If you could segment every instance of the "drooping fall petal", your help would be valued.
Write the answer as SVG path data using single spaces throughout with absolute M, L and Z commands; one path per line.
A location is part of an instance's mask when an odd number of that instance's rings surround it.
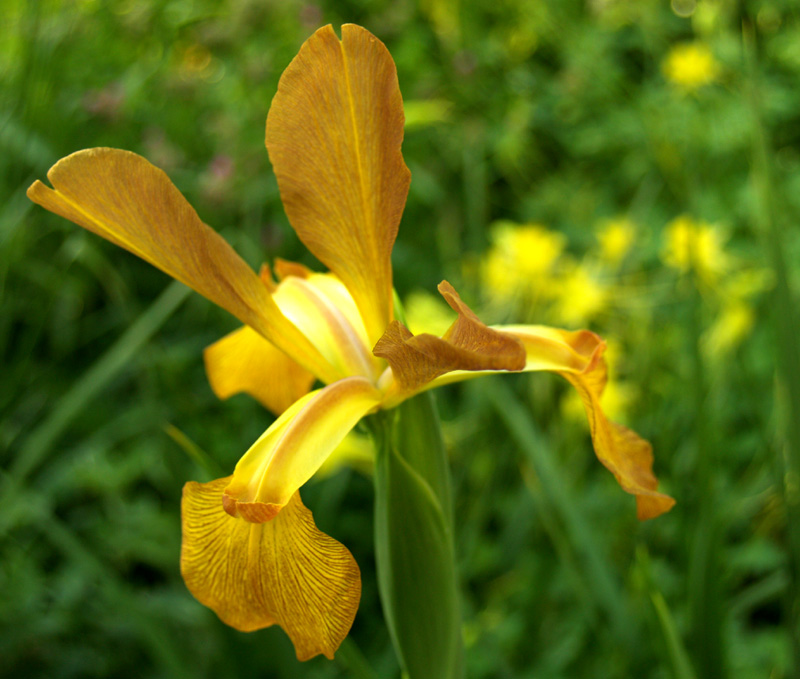
M 392 276 L 390 256 L 407 195 L 410 175 L 401 154 L 404 126 L 404 117 L 395 66 L 386 47 L 366 29 L 350 24 L 343 25 L 341 42 L 328 24 L 308 39 L 282 76 L 267 119 L 266 143 L 289 221 L 307 247 L 346 284 L 363 316 L 371 345 L 379 338 L 392 318 Z
M 204 359 L 207 376 L 214 392 L 221 400 L 239 393 L 247 393 L 275 414 L 279 415 L 298 399 L 308 393 L 314 380 L 314 376 L 248 326 L 244 326 L 207 347 L 204 352 Z
M 525 352 L 519 340 L 507 334 L 494 330 L 483 324 L 461 299 L 449 283 L 445 281 L 438 287 L 448 303 L 458 314 L 458 318 L 441 338 L 428 334 L 414 335 L 399 322 L 393 321 L 374 348 L 373 353 L 387 360 L 391 367 L 399 392 L 408 395 L 419 390 L 436 378 L 452 371 L 522 370 L 525 365 Z
M 502 329 L 521 339 L 530 360 L 526 370 L 554 370 L 568 380 L 578 391 L 586 411 L 595 453 L 602 464 L 611 471 L 623 489 L 636 496 L 638 519 L 644 520 L 656 517 L 672 508 L 675 503 L 674 499 L 657 491 L 658 481 L 652 471 L 653 457 L 650 443 L 631 430 L 608 420 L 602 410 L 600 401 L 607 379 L 607 368 L 603 356 L 606 346 L 600 337 L 588 331 L 571 332 L 533 326 Z M 564 353 L 561 361 L 557 358 L 559 353 Z
M 96 148 L 76 152 L 58 161 L 47 173 L 53 189 L 37 180 L 28 190 L 27 196 L 39 205 L 76 223 L 140 257 L 198 292 L 225 309 L 268 339 L 322 379 L 333 380 L 337 375 L 304 336 L 281 313 L 263 282 L 221 237 L 203 222 L 165 173 L 135 153 L 111 148 Z
M 585 330 L 572 332 L 541 326 L 495 326 L 496 330 L 515 337 L 524 346 L 527 358 L 524 371 L 551 371 L 560 374 L 574 386 L 581 397 L 588 418 L 594 450 L 601 463 L 611 471 L 623 489 L 636 496 L 638 517 L 643 520 L 655 517 L 669 510 L 675 503 L 674 499 L 657 491 L 658 482 L 652 471 L 653 459 L 651 445 L 631 430 L 609 421 L 603 412 L 600 401 L 607 378 L 606 364 L 603 355 L 606 345 L 596 334 Z M 451 372 L 426 385 L 429 388 L 490 373 Z
M 330 659 L 348 633 L 358 608 L 361 586 L 359 569 L 351 554 L 343 545 L 317 529 L 310 511 L 304 506 L 297 491 L 281 512 L 270 522 L 256 524 L 229 516 L 222 508 L 222 493 L 231 478 L 223 478 L 204 484 L 189 482 L 184 487 L 182 505 L 183 540 L 181 554 L 181 572 L 188 588 L 199 601 L 214 610 L 223 622 L 241 631 L 252 631 L 275 624 L 280 625 L 292 640 L 299 660 L 306 660 L 321 653 Z
M 294 494 L 315 472 L 361 418 L 380 404 L 382 395 L 369 380 L 361 377 L 349 377 L 302 397 L 282 414 L 241 458 L 223 497 L 224 508 L 229 514 L 254 522 L 268 521 L 282 510 Z

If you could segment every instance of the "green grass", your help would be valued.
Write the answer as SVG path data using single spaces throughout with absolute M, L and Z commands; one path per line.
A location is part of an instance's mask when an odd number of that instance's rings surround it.
M 784 678 L 800 676 L 798 477 L 800 470 L 800 360 L 796 341 L 800 195 L 800 91 L 800 16 L 790 0 L 698 1 L 691 17 L 679 17 L 657 0 L 515 2 L 250 1 L 28 2 L 5 0 L 0 38 L 0 587 L 0 676 L 50 677 L 391 677 L 399 674 L 376 594 L 370 479 L 348 470 L 311 484 L 303 496 L 322 528 L 350 547 L 362 570 L 364 593 L 351 637 L 332 663 L 320 658 L 299 666 L 281 629 L 237 634 L 191 598 L 179 575 L 181 487 L 186 480 L 208 480 L 216 467 L 227 473 L 272 418 L 244 395 L 219 403 L 204 380 L 201 349 L 237 325 L 232 318 L 140 261 L 26 201 L 24 190 L 59 158 L 81 148 L 104 145 L 136 150 L 164 169 L 197 209 L 254 267 L 276 255 L 316 266 L 288 226 L 263 144 L 264 121 L 281 72 L 313 30 L 324 23 L 360 22 L 385 42 L 396 60 L 403 97 L 415 115 L 403 145 L 413 184 L 393 258 L 400 298 L 448 278 L 485 320 L 587 326 L 614 342 L 613 378 L 630 388 L 623 421 L 653 442 L 661 486 L 679 502 L 669 515 L 639 525 L 632 500 L 594 459 L 586 426 L 571 414 L 565 382 L 545 374 L 470 382 L 436 392 L 451 460 L 458 563 L 463 601 L 467 676 L 482 679 L 529 677 Z M 540 224 L 565 237 L 566 250 L 542 280 L 537 301 L 497 301 L 480 277 L 497 220 Z M 677 271 L 663 259 L 668 223 L 683 213 L 711 224 L 723 238 L 727 265 L 719 275 Z M 673 45 L 695 40 L 709 46 L 719 67 L 714 81 L 687 94 L 668 81 L 661 66 Z M 566 281 L 574 266 L 584 266 L 609 296 L 581 322 L 564 322 Z M 597 232 L 604 220 L 627 215 L 635 225 L 633 246 L 619 263 L 601 261 Z M 745 277 L 760 281 L 740 297 L 753 325 L 725 347 L 709 340 Z

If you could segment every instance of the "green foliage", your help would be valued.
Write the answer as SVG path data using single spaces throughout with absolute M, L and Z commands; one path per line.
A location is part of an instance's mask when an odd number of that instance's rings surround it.
M 372 428 L 376 441 L 375 482 L 375 555 L 379 588 L 384 613 L 400 663 L 408 679 L 458 679 L 463 676 L 460 608 L 454 548 L 452 515 L 446 452 L 434 400 L 430 393 L 423 393 L 402 404 L 392 411 L 373 416 Z
M 452 474 L 456 556 L 461 583 L 466 676 L 482 679 L 529 677 L 794 677 L 800 664 L 798 611 L 797 436 L 796 290 L 798 270 L 800 17 L 792 1 L 480 0 L 474 2 L 361 0 L 137 0 L 3 0 L 0 36 L 0 344 L 0 677 L 392 677 L 399 673 L 378 600 L 370 481 L 347 470 L 310 485 L 303 495 L 321 528 L 351 548 L 363 572 L 364 596 L 350 639 L 332 663 L 320 658 L 298 667 L 291 644 L 277 627 L 248 635 L 228 629 L 188 594 L 178 574 L 180 489 L 187 479 L 208 480 L 208 465 L 229 470 L 272 419 L 246 396 L 217 402 L 203 375 L 201 349 L 237 325 L 231 317 L 121 250 L 28 203 L 24 190 L 59 158 L 83 147 L 106 145 L 135 150 L 165 169 L 207 223 L 217 228 L 254 267 L 277 255 L 315 266 L 287 224 L 263 145 L 265 117 L 279 77 L 306 37 L 324 23 L 360 22 L 384 41 L 395 58 L 410 120 L 403 151 L 414 178 L 394 257 L 396 287 L 402 297 L 449 279 L 486 320 L 564 324 L 564 303 L 575 309 L 588 289 L 565 287 L 570 273 L 582 267 L 606 297 L 584 322 L 613 342 L 612 381 L 628 388 L 621 416 L 654 444 L 657 476 L 679 503 L 666 517 L 638 525 L 632 501 L 593 458 L 585 424 L 571 415 L 567 386 L 549 374 L 475 381 L 438 392 Z M 498 222 L 541 225 L 564 238 L 565 249 L 535 301 L 501 300 L 486 292 L 485 264 Z M 684 214 L 718 234 L 727 264 L 714 276 L 692 252 L 685 270 L 667 257 L 670 223 Z M 710 49 L 716 69 L 702 85 L 668 78 L 667 59 L 685 42 Z M 599 234 L 611 218 L 633 223 L 633 245 L 614 266 L 601 259 Z M 732 341 L 720 341 L 731 300 L 744 323 Z

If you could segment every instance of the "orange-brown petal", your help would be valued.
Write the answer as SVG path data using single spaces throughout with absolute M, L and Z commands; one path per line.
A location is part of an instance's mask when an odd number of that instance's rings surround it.
M 393 321 L 373 349 L 374 354 L 387 360 L 400 391 L 406 394 L 417 391 L 436 378 L 452 371 L 521 370 L 525 367 L 525 352 L 520 342 L 512 336 L 492 329 L 482 323 L 461 299 L 451 285 L 445 281 L 438 287 L 448 303 L 458 314 L 458 318 L 441 338 L 426 333 L 415 336 L 399 322 Z
M 274 265 L 275 272 L 279 280 L 282 280 L 287 277 L 292 276 L 304 279 L 308 278 L 314 274 L 312 270 L 300 263 L 294 262 L 280 258 L 276 258 Z
M 248 393 L 273 413 L 279 415 L 298 399 L 308 393 L 314 381 L 314 375 L 305 369 L 249 327 L 243 326 L 207 347 L 204 352 L 204 359 L 207 376 L 214 392 L 221 400 L 239 393 Z
M 76 223 L 140 257 L 232 313 L 323 379 L 332 380 L 337 378 L 332 369 L 305 337 L 281 313 L 264 284 L 254 272 L 216 232 L 202 222 L 195 211 L 164 173 L 137 154 L 117 149 L 96 148 L 76 152 L 58 161 L 47 173 L 53 189 L 37 180 L 28 190 L 28 197 L 39 205 Z
M 241 631 L 252 631 L 275 624 L 280 625 L 292 640 L 299 660 L 307 660 L 319 654 L 331 658 L 349 631 L 359 604 L 361 585 L 359 568 L 349 551 L 340 543 L 317 529 L 310 511 L 303 505 L 298 492 L 275 518 L 265 523 L 253 523 L 231 517 L 222 508 L 222 492 L 230 478 L 223 478 L 204 484 L 189 482 L 184 487 L 182 505 L 183 540 L 181 554 L 181 571 L 187 587 L 200 602 L 214 610 L 223 622 Z
M 392 317 L 392 273 L 390 256 L 407 195 L 411 176 L 400 153 L 404 129 L 404 115 L 395 66 L 386 47 L 375 36 L 359 26 L 344 24 L 340 42 L 330 25 L 319 29 L 303 46 L 282 76 L 267 119 L 266 144 L 274 169 L 285 209 L 294 230 L 309 249 L 347 285 L 362 315 L 372 344 L 378 340 Z
M 608 420 L 601 407 L 600 401 L 607 379 L 607 368 L 603 355 L 606 345 L 600 337 L 588 331 L 565 331 L 538 326 L 506 326 L 503 330 L 517 337 L 525 347 L 528 357 L 527 370 L 549 370 L 559 373 L 575 387 L 581 397 L 587 416 L 595 453 L 602 464 L 611 471 L 623 489 L 636 496 L 638 517 L 642 520 L 653 518 L 671 509 L 675 503 L 674 499 L 657 491 L 658 481 L 652 471 L 653 457 L 651 444 L 633 431 Z

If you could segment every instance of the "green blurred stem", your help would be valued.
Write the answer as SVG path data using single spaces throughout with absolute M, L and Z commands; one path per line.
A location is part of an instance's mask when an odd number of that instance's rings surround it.
M 708 407 L 708 392 L 701 346 L 703 327 L 702 301 L 697 288 L 698 280 L 691 270 L 687 278 L 689 322 L 688 347 L 692 363 L 691 396 L 693 403 L 695 446 L 693 477 L 696 493 L 694 500 L 696 522 L 689 555 L 688 598 L 690 608 L 691 646 L 699 676 L 708 679 L 726 676 L 723 637 L 723 602 L 720 576 L 721 568 L 719 557 L 722 553 L 722 532 L 717 508 L 718 504 L 714 478 L 716 466 L 716 447 L 712 435 L 711 413 Z M 696 251 L 687 252 L 690 262 L 696 259 Z M 694 244 L 690 241 L 686 247 L 694 249 Z
M 335 658 L 348 672 L 348 676 L 352 679 L 378 679 L 377 675 L 370 666 L 361 650 L 352 638 L 348 636 L 343 641 L 336 653 Z
M 567 483 L 548 445 L 531 420 L 529 412 L 510 387 L 501 380 L 491 380 L 483 387 L 497 414 L 541 481 L 541 488 L 547 505 L 545 510 L 559 519 L 551 525 L 560 527 L 558 533 L 551 533 L 557 548 L 561 545 L 563 551 L 562 529 L 571 550 L 575 553 L 575 561 L 582 564 L 581 574 L 584 579 L 583 591 L 590 592 L 593 597 L 593 605 L 610 623 L 611 630 L 617 640 L 624 648 L 633 650 L 637 648 L 637 629 L 629 623 L 631 618 L 626 603 L 626 597 L 608 561 L 589 524 L 581 514 L 576 500 L 571 494 Z
M 754 220 L 775 276 L 774 300 L 772 306 L 777 348 L 777 373 L 785 405 L 784 425 L 785 449 L 783 456 L 776 456 L 776 465 L 787 514 L 790 573 L 787 595 L 784 599 L 794 661 L 793 677 L 800 677 L 800 345 L 797 338 L 797 322 L 794 296 L 791 289 L 784 252 L 785 241 L 782 230 L 783 225 L 777 218 L 775 197 L 773 193 L 774 181 L 770 158 L 771 143 L 763 119 L 759 81 L 755 28 L 746 22 L 743 26 L 743 43 L 747 72 L 748 101 L 752 119 L 752 179 L 755 197 Z

